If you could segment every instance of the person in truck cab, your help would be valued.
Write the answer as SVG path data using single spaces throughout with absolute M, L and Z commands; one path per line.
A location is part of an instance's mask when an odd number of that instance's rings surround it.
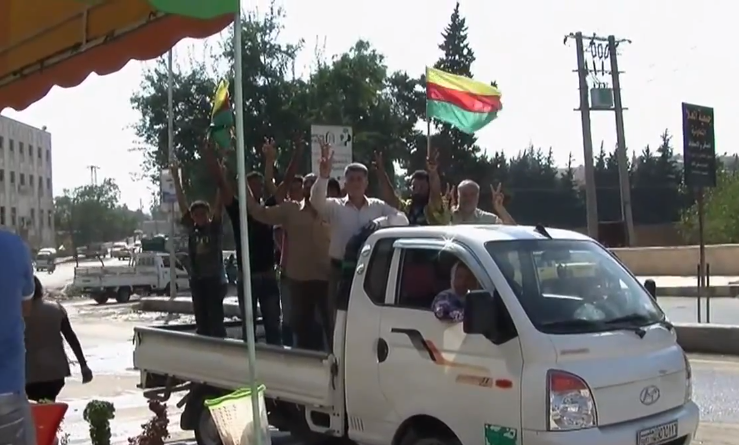
M 213 212 L 206 201 L 196 201 L 188 206 L 179 176 L 179 167 L 175 164 L 170 168 L 179 206 L 184 211 L 181 222 L 188 232 L 188 251 L 191 263 L 190 284 L 197 334 L 216 337 L 225 337 L 223 300 L 227 290 L 227 282 L 223 258 L 222 243 L 222 206 L 219 193 L 217 193 Z
M 474 275 L 468 267 L 460 261 L 455 263 L 451 270 L 451 287 L 439 293 L 434 299 L 432 305 L 432 309 L 436 317 L 440 320 L 454 322 L 460 322 L 463 320 L 464 308 L 464 297 L 469 291 L 479 289 L 479 284 Z
M 329 332 L 333 332 L 336 313 L 337 289 L 342 277 L 342 263 L 347 244 L 353 236 L 369 223 L 380 218 L 386 220 L 393 216 L 395 220 L 392 225 L 409 225 L 406 215 L 380 199 L 367 197 L 366 192 L 368 184 L 368 170 L 366 166 L 360 163 L 350 163 L 344 170 L 345 187 L 347 195 L 341 198 L 327 198 L 327 189 L 333 166 L 333 153 L 329 145 L 322 142 L 319 165 L 319 177 L 312 187 L 309 202 L 319 215 L 328 222 L 330 229 L 330 244 L 329 248 L 330 266 L 328 296 L 331 320 L 329 327 Z

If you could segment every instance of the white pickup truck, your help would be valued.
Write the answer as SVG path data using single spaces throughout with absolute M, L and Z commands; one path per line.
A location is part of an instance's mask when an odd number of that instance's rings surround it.
M 169 254 L 156 252 L 143 252 L 134 256 L 127 266 L 83 266 L 75 268 L 73 286 L 77 287 L 84 294 L 89 294 L 99 305 L 107 302 L 109 298 L 115 298 L 118 303 L 128 302 L 132 294 L 148 295 L 152 293 L 169 294 L 170 290 L 170 271 Z M 176 289 L 189 289 L 188 273 L 178 259 L 176 263 L 177 276 L 176 283 Z
M 700 411 L 692 399 L 692 376 L 688 358 L 677 344 L 674 329 L 652 297 L 615 256 L 588 237 L 574 232 L 540 227 L 490 225 L 387 228 L 373 233 L 359 249 L 355 266 L 347 268 L 339 299 L 332 353 L 308 351 L 257 344 L 257 380 L 265 385 L 270 424 L 303 439 L 332 437 L 336 442 L 381 445 L 596 445 L 689 445 L 697 429 Z M 220 444 L 202 400 L 246 385 L 250 377 L 246 349 L 241 340 L 211 338 L 154 327 L 136 327 L 134 365 L 141 373 L 141 384 L 148 397 L 169 397 L 172 391 L 189 387 L 180 427 L 194 430 L 199 445 Z M 463 322 L 440 321 L 430 307 L 436 294 L 450 287 L 450 271 L 458 261 L 468 266 L 481 288 L 465 295 Z

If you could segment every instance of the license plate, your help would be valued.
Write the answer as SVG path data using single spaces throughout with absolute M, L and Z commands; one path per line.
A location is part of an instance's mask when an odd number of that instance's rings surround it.
M 677 438 L 678 434 L 678 424 L 677 420 L 672 422 L 652 427 L 639 431 L 637 435 L 637 445 L 657 445 Z

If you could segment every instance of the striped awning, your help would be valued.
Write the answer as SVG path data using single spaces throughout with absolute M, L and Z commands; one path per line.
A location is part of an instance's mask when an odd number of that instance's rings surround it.
M 201 1 L 181 0 L 176 3 L 172 0 L 0 0 L 0 110 L 7 107 L 22 110 L 46 95 L 54 85 L 67 88 L 79 85 L 92 73 L 104 75 L 118 71 L 131 60 L 146 60 L 155 58 L 163 54 L 183 38 L 204 38 L 220 31 L 232 22 L 233 15 L 225 12 L 232 10 L 236 0 L 212 0 L 207 8 L 195 8 Z M 175 11 L 171 6 L 186 6 Z M 176 12 L 183 15 L 173 15 L 166 12 Z

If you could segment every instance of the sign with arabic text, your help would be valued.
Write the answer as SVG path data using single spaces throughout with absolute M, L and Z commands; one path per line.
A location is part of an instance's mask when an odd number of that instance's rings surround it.
M 684 179 L 686 186 L 694 188 L 716 187 L 716 170 L 717 166 L 714 127 L 714 112 L 713 108 L 686 103 L 682 103 L 683 145 Z

